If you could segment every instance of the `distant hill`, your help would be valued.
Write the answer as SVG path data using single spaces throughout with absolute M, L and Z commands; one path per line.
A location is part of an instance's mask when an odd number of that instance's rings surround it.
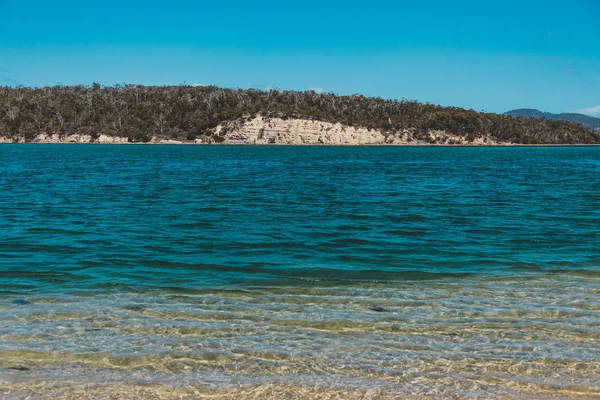
M 600 118 L 597 118 L 582 114 L 574 113 L 565 113 L 555 114 L 546 112 L 542 112 L 536 109 L 515 109 L 503 114 L 515 117 L 521 117 L 530 118 L 532 117 L 557 121 L 566 121 L 578 123 L 587 127 L 598 129 L 600 129 Z

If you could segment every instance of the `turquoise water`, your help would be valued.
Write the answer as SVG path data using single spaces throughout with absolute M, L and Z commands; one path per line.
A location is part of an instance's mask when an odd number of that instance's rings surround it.
M 585 398 L 600 394 L 600 147 L 473 148 L 449 147 L 325 147 L 70 145 L 1 145 L 0 156 L 0 394 L 16 399 L 93 386 L 100 397 L 114 385 L 151 385 L 157 397 L 167 397 L 163 389 L 227 391 L 246 387 L 292 385 L 326 392 L 372 390 L 384 397 L 397 395 L 538 398 L 549 396 Z

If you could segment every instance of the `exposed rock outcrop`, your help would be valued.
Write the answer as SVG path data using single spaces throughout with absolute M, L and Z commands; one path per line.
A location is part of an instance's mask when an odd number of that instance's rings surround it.
M 94 139 L 89 135 L 74 134 L 63 136 L 56 134 L 47 134 L 43 133 L 38 135 L 30 141 L 27 141 L 21 137 L 16 139 L 8 137 L 0 136 L 0 143 L 24 143 L 28 142 L 33 143 L 47 143 L 45 144 L 54 143 L 58 144 L 61 143 L 96 143 L 105 144 L 128 143 L 129 141 L 127 137 L 119 137 L 115 136 L 101 135 Z
M 220 125 L 216 128 L 216 135 L 223 138 L 223 143 L 234 144 L 285 144 L 290 145 L 313 144 L 349 145 L 357 145 L 382 144 L 386 142 L 386 137 L 379 131 L 346 126 L 339 123 L 335 124 L 326 122 L 300 119 L 265 118 L 258 116 L 251 120 L 237 121 Z
M 96 142 L 99 143 L 103 143 L 107 144 L 114 143 L 128 143 L 128 138 L 126 137 L 111 136 L 105 135 L 101 135 L 97 138 Z
M 215 135 L 211 138 L 197 139 L 197 143 L 215 142 L 226 144 L 258 144 L 299 145 L 383 145 L 387 144 L 398 145 L 454 144 L 459 145 L 492 145 L 509 144 L 495 141 L 488 138 L 479 138 L 470 143 L 466 137 L 448 134 L 444 131 L 432 131 L 425 135 L 416 136 L 413 130 L 407 129 L 392 133 L 385 133 L 378 130 L 343 125 L 339 123 L 333 123 L 314 120 L 296 119 L 266 118 L 258 115 L 254 118 L 238 120 L 219 125 L 215 130 Z

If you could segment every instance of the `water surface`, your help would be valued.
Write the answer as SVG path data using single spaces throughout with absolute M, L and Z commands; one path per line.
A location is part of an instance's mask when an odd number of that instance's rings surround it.
M 591 398 L 600 394 L 600 147 L 508 148 L 388 147 L 321 147 L 69 145 L 1 145 L 0 156 L 0 394 L 16 399 L 31 396 L 65 396 L 91 389 L 98 398 L 139 387 L 156 397 L 213 395 L 226 396 L 269 387 L 275 398 L 287 390 L 323 395 L 396 397 L 410 395 L 432 397 Z

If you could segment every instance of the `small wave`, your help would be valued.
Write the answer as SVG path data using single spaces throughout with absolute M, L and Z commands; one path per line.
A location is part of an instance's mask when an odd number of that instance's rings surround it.
M 465 278 L 475 275 L 474 273 L 462 272 L 451 273 L 449 272 L 441 272 L 437 273 L 414 270 L 396 271 L 398 272 L 374 270 L 349 271 L 314 269 L 303 271 L 303 274 L 298 274 L 286 276 L 287 278 L 307 282 L 330 282 L 353 283 L 381 283 L 388 284 L 406 281 L 426 281 L 450 279 Z

